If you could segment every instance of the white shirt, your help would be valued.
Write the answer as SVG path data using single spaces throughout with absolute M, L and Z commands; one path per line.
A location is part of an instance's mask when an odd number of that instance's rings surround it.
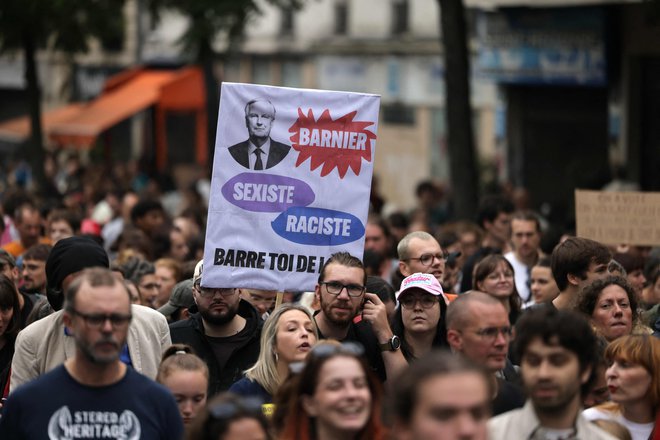
M 504 256 L 512 265 L 514 269 L 515 283 L 517 291 L 522 300 L 523 304 L 531 299 L 531 292 L 528 284 L 530 281 L 530 268 L 516 258 L 514 251 L 505 254 Z
M 255 169 L 255 165 L 257 157 L 257 154 L 254 154 L 257 148 L 250 140 L 248 149 L 249 155 L 248 154 L 249 162 L 249 168 L 253 170 Z M 270 138 L 269 136 L 267 140 L 260 148 L 263 152 L 261 155 L 262 165 L 263 163 L 263 169 L 266 169 L 266 166 L 269 152 L 271 143 Z
M 633 422 L 623 417 L 623 415 L 619 412 L 612 412 L 606 411 L 596 408 L 590 408 L 583 411 L 583 416 L 590 421 L 603 419 L 615 421 L 627 428 L 630 433 L 633 440 L 647 440 L 652 432 L 654 427 L 654 422 L 646 423 L 642 424 Z

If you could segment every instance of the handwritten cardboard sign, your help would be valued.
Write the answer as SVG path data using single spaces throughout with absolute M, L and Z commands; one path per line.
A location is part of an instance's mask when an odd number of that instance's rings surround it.
M 649 246 L 660 245 L 660 193 L 646 192 L 614 192 L 575 190 L 577 235 L 607 244 L 623 244 Z

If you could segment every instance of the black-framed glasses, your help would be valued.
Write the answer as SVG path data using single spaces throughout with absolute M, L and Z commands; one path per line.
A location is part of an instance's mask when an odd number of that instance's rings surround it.
M 489 327 L 478 330 L 474 332 L 479 336 L 485 339 L 490 340 L 495 340 L 499 334 L 503 334 L 504 338 L 509 339 L 512 335 L 512 326 L 503 326 L 501 327 Z
M 240 415 L 248 414 L 254 416 L 263 416 L 262 404 L 263 404 L 262 400 L 256 397 L 242 397 L 244 398 L 239 398 L 235 401 L 225 402 L 220 402 L 214 405 L 210 405 L 208 410 L 211 417 L 216 420 L 228 420 Z
M 364 348 L 361 344 L 354 342 L 349 341 L 339 344 L 321 343 L 314 346 L 308 355 L 317 358 L 323 358 L 332 356 L 338 354 L 345 354 L 357 357 L 361 357 L 366 353 Z
M 113 329 L 123 328 L 129 324 L 132 318 L 132 314 L 120 314 L 116 313 L 110 314 L 91 314 L 83 313 L 72 308 L 69 312 L 82 318 L 90 328 L 99 329 L 104 325 L 106 321 L 110 321 Z
M 408 309 L 414 309 L 415 304 L 419 303 L 423 309 L 430 309 L 435 305 L 439 303 L 438 297 L 428 294 L 423 295 L 419 296 L 409 294 L 399 298 L 399 302 L 403 308 Z
M 365 292 L 366 288 L 365 286 L 357 284 L 350 284 L 346 285 L 337 281 L 329 281 L 327 282 L 321 282 L 318 284 L 325 285 L 328 292 L 333 295 L 339 295 L 344 288 L 346 288 L 348 295 L 352 297 L 359 297 Z
M 427 266 L 431 266 L 436 258 L 439 261 L 446 261 L 450 255 L 446 253 L 427 253 L 422 255 L 419 257 L 411 257 L 406 260 L 415 260 L 419 261 L 422 265 Z
M 224 297 L 227 297 L 235 294 L 237 289 L 231 288 L 210 288 L 202 287 L 199 285 L 195 285 L 195 287 L 199 293 L 201 297 L 208 299 L 214 297 L 217 293 Z

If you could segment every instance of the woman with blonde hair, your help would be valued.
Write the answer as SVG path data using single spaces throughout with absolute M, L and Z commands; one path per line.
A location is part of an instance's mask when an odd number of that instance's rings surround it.
M 647 440 L 652 438 L 655 427 L 656 414 L 660 408 L 660 371 L 658 367 L 660 363 L 660 340 L 650 335 L 629 335 L 619 337 L 608 345 L 604 355 L 610 367 L 606 371 L 607 384 L 610 391 L 611 401 L 588 409 L 583 412 L 584 416 L 590 420 L 604 419 L 613 420 L 625 426 L 631 434 L 633 440 Z
M 282 383 L 288 376 L 290 364 L 304 360 L 307 354 L 318 339 L 318 332 L 312 316 L 309 310 L 301 305 L 286 303 L 274 310 L 265 322 L 261 335 L 259 356 L 254 366 L 245 372 L 245 377 L 232 385 L 228 390 L 236 395 L 258 397 L 262 399 L 264 403 L 272 403 L 273 397 Z
M 206 405 L 209 379 L 209 372 L 206 363 L 200 358 L 194 354 L 191 347 L 183 344 L 173 344 L 164 352 L 163 357 L 156 379 L 160 383 L 169 389 L 175 398 L 185 426 L 189 425 Z

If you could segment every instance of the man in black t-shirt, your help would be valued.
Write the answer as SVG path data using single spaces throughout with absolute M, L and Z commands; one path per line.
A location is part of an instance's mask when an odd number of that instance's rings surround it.
M 321 308 L 314 316 L 318 329 L 320 339 L 330 338 L 340 341 L 353 341 L 361 343 L 364 347 L 369 364 L 381 380 L 385 381 L 388 377 L 395 377 L 408 365 L 400 349 L 400 338 L 393 334 L 388 322 L 386 307 L 376 294 L 367 292 L 365 286 L 367 277 L 362 262 L 357 258 L 345 252 L 339 252 L 332 255 L 323 266 L 315 290 L 316 296 Z
M 75 339 L 76 353 L 62 365 L 14 391 L 8 399 L 0 423 L 0 438 L 36 439 L 47 437 L 53 439 L 99 439 L 104 438 L 147 439 L 180 439 L 183 433 L 183 425 L 175 400 L 168 390 L 150 379 L 137 373 L 119 360 L 121 349 L 125 345 L 132 316 L 130 298 L 127 288 L 106 268 L 85 269 L 66 291 L 63 320 L 69 332 Z

